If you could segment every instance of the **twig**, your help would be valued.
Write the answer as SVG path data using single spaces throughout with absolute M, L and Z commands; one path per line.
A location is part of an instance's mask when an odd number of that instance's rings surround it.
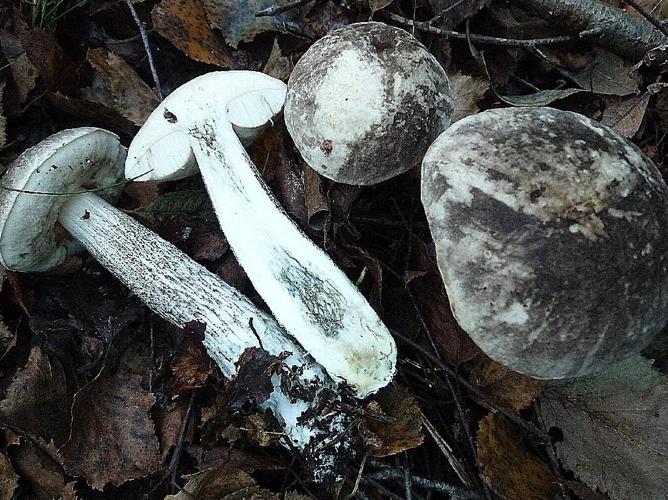
M 140 19 L 134 6 L 131 0 L 126 0 L 126 3 L 139 30 L 144 47 L 146 52 L 151 73 L 154 82 L 156 95 L 161 102 L 163 99 L 163 95 L 161 86 L 155 65 L 147 33 L 144 25 Z
M 636 2 L 636 0 L 625 0 L 623 1 L 632 7 L 645 18 L 661 32 L 668 37 L 668 30 L 652 13 L 648 11 Z
M 296 0 L 284 5 L 274 5 L 264 9 L 260 10 L 255 13 L 255 17 L 264 17 L 273 16 L 293 9 L 298 8 L 311 2 L 315 0 Z
M 422 31 L 449 38 L 464 40 L 470 39 L 472 41 L 481 44 L 488 44 L 506 46 L 531 48 L 540 45 L 551 45 L 565 43 L 600 34 L 600 29 L 595 29 L 585 30 L 576 35 L 571 35 L 534 39 L 514 39 L 504 38 L 475 34 L 468 34 L 434 27 L 430 22 L 414 21 L 393 13 L 382 11 L 382 15 L 388 19 L 403 25 L 415 28 Z
M 597 28 L 602 31 L 592 40 L 597 44 L 604 47 L 621 56 L 635 60 L 640 60 L 649 51 L 660 46 L 668 44 L 668 37 L 644 19 L 632 16 L 627 12 L 599 0 L 514 0 L 518 5 L 547 20 L 551 24 L 563 26 L 566 30 L 581 31 Z M 661 54 L 657 54 L 653 62 L 658 64 L 668 61 L 668 52 L 663 50 Z

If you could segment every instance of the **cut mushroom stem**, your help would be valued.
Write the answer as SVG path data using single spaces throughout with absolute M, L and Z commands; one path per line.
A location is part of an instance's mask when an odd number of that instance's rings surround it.
M 144 180 L 162 180 L 179 178 L 192 174 L 195 164 L 199 167 L 223 230 L 236 256 L 256 288 L 279 321 L 333 378 L 345 380 L 362 398 L 391 382 L 395 369 L 396 347 L 389 332 L 364 297 L 327 255 L 305 236 L 286 214 L 271 194 L 238 138 L 268 123 L 281 111 L 287 89 L 283 83 L 260 73 L 242 71 L 209 73 L 195 79 L 176 90 L 154 111 L 131 144 L 126 165 L 126 177 L 131 178 L 151 170 Z
M 340 412 L 326 415 L 322 409 L 324 398 L 337 398 L 334 382 L 273 319 L 258 309 L 245 297 L 176 248 L 100 197 L 91 193 L 62 196 L 38 195 L 34 192 L 78 191 L 83 187 L 98 187 L 101 182 L 108 184 L 122 175 L 125 151 L 114 134 L 94 127 L 61 131 L 25 152 L 7 171 L 2 183 L 10 189 L 0 192 L 0 260 L 6 268 L 19 271 L 43 271 L 58 265 L 74 250 L 73 241 L 57 241 L 54 232 L 56 220 L 104 266 L 138 296 L 159 316 L 180 327 L 194 321 L 206 324 L 204 343 L 209 353 L 227 377 L 234 377 L 237 369 L 235 364 L 247 348 L 260 347 L 274 355 L 290 353 L 283 363 L 291 372 L 292 392 L 288 394 L 278 373 L 272 376 L 274 391 L 261 406 L 272 410 L 283 427 L 288 443 L 306 453 L 344 430 L 346 417 Z M 317 474 L 327 474 L 341 445 L 337 444 L 315 457 L 314 467 Z M 314 418 L 297 422 L 306 410 Z M 312 398 L 297 397 L 293 394 L 313 394 Z M 295 393 L 295 387 L 305 389 Z

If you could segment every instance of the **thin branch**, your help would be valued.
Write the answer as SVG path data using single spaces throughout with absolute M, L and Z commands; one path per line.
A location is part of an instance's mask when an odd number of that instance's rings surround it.
M 668 30 L 652 13 L 648 11 L 636 2 L 636 0 L 625 0 L 623 1 L 632 7 L 645 18 L 661 32 L 668 37 Z
M 396 14 L 382 11 L 382 15 L 388 19 L 403 25 L 440 36 L 463 40 L 470 40 L 476 43 L 516 47 L 521 47 L 530 48 L 541 45 L 551 45 L 565 43 L 575 41 L 587 37 L 591 37 L 599 34 L 600 30 L 594 29 L 583 31 L 576 35 L 569 35 L 546 38 L 530 39 L 514 39 L 504 38 L 475 34 L 469 34 L 438 28 L 428 22 L 416 21 L 411 20 Z
M 151 73 L 154 82 L 156 95 L 161 102 L 163 99 L 163 95 L 162 90 L 150 45 L 147 33 L 144 25 L 140 19 L 134 6 L 132 0 L 126 0 L 126 3 L 139 30 L 144 47 L 146 52 Z
M 296 0 L 284 5 L 274 5 L 264 9 L 260 10 L 255 13 L 255 17 L 264 17 L 273 16 L 293 9 L 298 8 L 311 2 L 315 0 Z

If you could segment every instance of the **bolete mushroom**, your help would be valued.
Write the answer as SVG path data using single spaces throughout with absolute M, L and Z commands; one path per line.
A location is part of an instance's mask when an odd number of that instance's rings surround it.
M 431 143 L 450 123 L 453 110 L 453 101 L 445 71 L 425 47 L 406 31 L 378 22 L 363 22 L 349 25 L 332 32 L 315 42 L 300 59 L 290 76 L 285 111 L 286 126 L 304 160 L 323 176 L 345 184 L 364 185 L 375 184 L 396 176 L 419 164 Z
M 488 110 L 458 121 L 440 136 L 428 150 L 422 166 L 422 199 L 435 244 L 439 266 L 456 320 L 486 354 L 509 368 L 539 378 L 564 378 L 594 373 L 641 350 L 668 321 L 668 189 L 656 167 L 639 149 L 607 127 L 579 114 L 548 108 Z
M 326 254 L 305 236 L 279 205 L 265 184 L 239 139 L 270 122 L 281 111 L 286 91 L 285 84 L 264 74 L 247 71 L 226 71 L 203 75 L 178 88 L 157 107 L 131 143 L 126 164 L 126 177 L 134 178 L 144 172 L 151 171 L 142 180 L 160 180 L 180 178 L 191 174 L 195 165 L 199 167 L 222 228 L 231 247 L 258 292 L 281 324 L 333 378 L 345 380 L 361 398 L 390 383 L 395 370 L 396 346 L 387 329 L 363 296 Z
M 248 347 L 261 347 L 272 354 L 291 353 L 284 364 L 294 370 L 289 382 L 304 388 L 303 394 L 313 394 L 313 399 L 301 399 L 293 388 L 289 395 L 282 386 L 280 377 L 273 376 L 274 391 L 264 405 L 273 411 L 293 446 L 303 450 L 313 439 L 313 445 L 329 435 L 325 430 L 329 424 L 339 431 L 343 429 L 343 416 L 327 417 L 325 426 L 317 410 L 322 389 L 330 396 L 335 385 L 324 372 L 273 319 L 255 307 L 247 298 L 184 254 L 130 217 L 91 192 L 62 196 L 55 194 L 102 187 L 122 178 L 126 151 L 113 133 L 98 128 L 78 128 L 59 132 L 24 152 L 8 169 L 2 180 L 3 189 L 0 193 L 0 263 L 8 269 L 25 272 L 45 271 L 61 263 L 75 247 L 72 238 L 59 242 L 54 231 L 57 221 L 106 268 L 138 296 L 159 316 L 180 327 L 192 321 L 206 324 L 204 345 L 225 376 L 232 378 L 238 369 L 235 364 Z M 322 464 L 327 468 L 332 455 L 325 453 Z M 298 420 L 305 411 L 313 418 L 304 421 Z

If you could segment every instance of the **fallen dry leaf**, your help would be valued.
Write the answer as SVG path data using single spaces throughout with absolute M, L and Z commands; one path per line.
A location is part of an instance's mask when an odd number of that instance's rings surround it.
M 169 407 L 155 412 L 156 416 L 156 426 L 162 452 L 163 459 L 167 458 L 173 447 L 177 445 L 183 421 L 186 417 L 189 402 L 187 398 L 179 398 L 176 402 L 172 403 Z M 194 430 L 193 420 L 191 418 L 185 437 L 185 443 L 189 443 L 193 442 Z
M 77 477 L 83 476 L 93 488 L 100 490 L 108 483 L 118 484 L 153 473 L 160 467 L 162 460 L 150 410 L 156 399 L 141 386 L 142 374 L 134 373 L 128 366 L 122 365 L 114 375 L 102 375 L 80 390 L 75 396 L 72 408 L 72 431 L 70 439 L 60 451 L 68 474 Z
M 28 441 L 22 441 L 19 446 L 10 446 L 9 451 L 9 456 L 14 468 L 22 480 L 26 482 L 35 493 L 39 500 L 48 500 L 60 497 L 66 483 L 61 464 L 52 458 L 57 456 L 57 451 L 53 445 L 48 445 L 48 453 Z
M 136 125 L 141 126 L 157 105 L 159 101 L 151 89 L 136 73 L 133 68 L 114 53 L 103 48 L 88 49 L 87 60 L 95 69 L 101 78 L 102 84 L 111 97 L 110 102 L 100 102 L 113 109 Z
M 171 363 L 171 370 L 175 380 L 173 389 L 175 394 L 180 394 L 187 391 L 203 386 L 207 378 L 215 372 L 214 361 L 207 355 L 202 343 L 204 336 L 205 325 L 196 321 L 192 321 L 184 326 L 184 339 L 180 346 L 175 358 Z
M 248 0 L 241 2 L 237 0 L 203 0 L 205 10 L 210 26 L 220 29 L 227 43 L 234 48 L 237 48 L 239 43 L 252 41 L 256 35 L 277 30 L 271 17 L 255 17 L 255 12 L 274 5 L 285 5 L 289 0 Z M 299 9 L 294 9 L 280 16 L 285 20 L 294 18 L 299 13 Z
M 19 477 L 14 470 L 9 460 L 4 454 L 0 454 L 0 500 L 11 500 L 18 485 L 18 481 Z
M 10 66 L 13 80 L 18 94 L 18 105 L 25 103 L 29 93 L 35 88 L 36 81 L 39 75 L 37 70 L 29 60 L 19 37 L 6 31 L 0 32 L 0 48 L 7 61 Z
M 638 93 L 638 82 L 639 78 L 636 70 L 633 69 L 633 62 L 630 62 L 613 53 L 603 49 L 598 49 L 593 59 L 589 62 L 585 68 L 573 75 L 573 79 L 584 89 L 599 94 L 623 96 Z
M 264 73 L 275 78 L 285 81 L 288 79 L 291 71 L 291 66 L 288 58 L 283 54 L 278 42 L 278 37 L 275 37 L 271 52 L 263 69 Z
M 435 16 L 439 18 L 438 25 L 445 29 L 452 29 L 464 20 L 470 18 L 481 9 L 489 4 L 492 0 L 460 0 L 456 1 L 448 0 L 428 0 L 431 6 Z
M 23 32 L 20 37 L 21 43 L 30 62 L 37 70 L 49 90 L 67 95 L 74 95 L 78 90 L 78 76 L 75 64 L 58 43 L 53 33 L 36 30 Z
M 210 29 L 202 2 L 195 0 L 162 0 L 152 11 L 153 24 L 155 29 L 189 57 L 197 61 L 222 67 L 233 67 L 232 51 L 223 43 L 219 36 Z
M 18 370 L 7 390 L 5 399 L 0 402 L 0 413 L 3 419 L 23 430 L 48 442 L 52 440 L 59 446 L 67 440 L 69 433 L 69 403 L 72 397 L 68 392 L 63 368 L 57 360 L 51 359 L 40 347 L 36 346 L 31 350 L 29 358 L 25 366 Z
M 651 361 L 636 355 L 595 376 L 576 379 L 551 386 L 541 399 L 541 412 L 547 426 L 559 428 L 564 439 L 555 446 L 564 466 L 574 472 L 577 478 L 609 495 L 612 499 L 657 498 L 657 492 L 668 492 L 668 377 L 653 368 Z
M 503 499 L 512 500 L 518 499 L 527 500 L 552 500 L 557 492 L 556 479 L 547 465 L 529 451 L 522 442 L 522 436 L 504 417 L 498 414 L 489 414 L 481 421 L 477 435 L 477 457 L 482 477 L 488 487 Z
M 651 96 L 648 91 L 639 95 L 633 96 L 626 98 L 612 96 L 606 97 L 606 107 L 601 122 L 606 125 L 612 128 L 623 137 L 631 139 L 638 131 L 642 123 Z
M 374 396 L 373 401 L 367 405 L 367 424 L 370 435 L 366 437 L 372 456 L 383 457 L 395 455 L 419 446 L 423 443 L 424 437 L 421 432 L 423 423 L 422 414 L 416 400 L 407 389 L 400 387 L 387 387 Z
M 477 113 L 479 110 L 478 103 L 490 88 L 489 80 L 464 74 L 460 72 L 456 73 L 449 75 L 450 88 L 455 100 L 452 121 L 453 123 L 467 116 Z
M 278 496 L 267 490 L 258 487 L 253 478 L 247 473 L 224 464 L 186 477 L 188 481 L 179 494 L 166 496 L 165 500 L 190 500 L 194 498 L 200 500 L 278 500 Z
M 472 372 L 472 381 L 486 393 L 492 396 L 516 412 L 520 411 L 529 407 L 534 399 L 542 393 L 543 382 L 513 371 L 481 354 L 476 360 Z

